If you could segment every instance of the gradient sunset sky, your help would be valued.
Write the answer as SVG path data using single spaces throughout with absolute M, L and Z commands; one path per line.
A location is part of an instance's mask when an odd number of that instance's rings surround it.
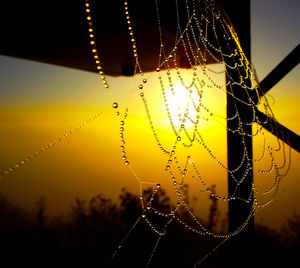
M 42 195 L 46 196 L 49 213 L 66 213 L 76 196 L 87 200 L 101 192 L 116 201 L 123 186 L 134 192 L 138 192 L 138 183 L 120 158 L 119 122 L 114 115 L 111 106 L 111 97 L 103 88 L 96 74 L 4 56 L 0 56 L 0 150 L 1 156 L 0 167 L 1 171 L 15 164 L 96 114 L 101 113 L 98 117 L 81 129 L 75 132 L 63 141 L 42 153 L 27 164 L 1 179 L 0 184 L 0 192 L 13 202 L 17 202 L 29 207 Z M 263 79 L 300 41 L 300 2 L 296 0 L 251 0 L 252 61 L 257 71 L 259 79 Z M 300 155 L 292 149 L 292 162 L 290 172 L 283 180 L 276 199 L 270 206 L 256 216 L 256 221 L 262 221 L 270 227 L 277 228 L 296 212 L 300 215 Z M 300 67 L 297 66 L 269 92 L 271 107 L 278 121 L 300 135 Z M 162 169 L 155 169 L 163 160 L 161 154 L 153 152 L 154 142 L 149 127 L 141 115 L 134 113 L 129 118 L 129 123 L 134 130 L 131 139 L 132 145 L 130 153 L 138 173 L 146 180 L 161 177 Z M 114 91 L 119 96 L 120 102 L 125 100 L 133 79 L 126 77 L 114 78 L 108 77 Z M 226 163 L 226 136 L 218 139 L 216 146 L 220 156 Z M 220 173 L 220 179 L 210 182 L 217 184 L 217 190 L 226 193 L 226 174 Z M 209 176 L 211 167 L 209 161 L 200 169 Z M 144 111 L 141 101 L 134 106 L 135 111 Z M 260 144 L 254 144 L 254 148 L 259 148 Z M 141 140 L 135 144 L 137 136 Z M 211 136 L 212 141 L 217 138 Z M 146 140 L 148 145 L 144 146 Z

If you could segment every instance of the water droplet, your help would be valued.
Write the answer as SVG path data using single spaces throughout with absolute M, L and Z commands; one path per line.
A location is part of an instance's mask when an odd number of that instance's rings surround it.
M 129 161 L 125 161 L 124 163 L 127 167 L 129 165 Z
M 112 108 L 118 108 L 118 103 L 116 102 L 114 102 L 112 106 L 114 107 Z
M 137 87 L 139 87 L 139 89 L 143 89 L 143 85 L 141 84 Z
M 120 131 L 124 131 L 124 127 L 120 127 Z
M 156 184 L 156 188 L 160 188 L 162 186 L 160 184 Z
M 122 121 L 121 120 L 120 125 L 124 125 L 124 121 Z
M 181 137 L 179 136 L 177 136 L 177 141 L 181 141 Z

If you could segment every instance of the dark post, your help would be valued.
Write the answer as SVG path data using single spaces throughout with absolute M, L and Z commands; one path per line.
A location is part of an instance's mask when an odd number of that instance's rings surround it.
M 253 195 L 251 196 L 253 180 L 252 164 L 252 137 L 238 133 L 233 133 L 227 129 L 227 143 L 228 169 L 233 170 L 240 166 L 244 153 L 244 149 L 246 146 L 247 158 L 236 172 L 228 173 L 228 193 L 229 197 L 235 195 L 247 200 L 250 197 L 248 204 L 239 199 L 229 201 L 229 232 L 235 231 L 247 218 L 253 205 Z M 226 0 L 224 6 L 225 10 L 234 26 L 240 41 L 243 50 L 250 63 L 251 59 L 250 19 L 250 0 L 238 1 L 230 0 Z M 227 260 L 228 267 L 248 267 L 253 257 L 251 250 L 253 245 L 254 235 L 254 218 L 252 217 L 248 222 L 247 226 L 236 236 L 229 240 L 228 250 L 229 252 Z M 242 122 L 251 122 L 253 114 L 252 108 L 234 99 L 231 94 L 249 104 L 247 90 L 237 85 L 229 85 L 227 88 L 227 118 L 231 118 L 235 115 L 237 110 Z M 240 82 L 240 75 L 246 77 L 246 71 L 239 67 L 239 72 L 235 69 L 226 68 L 226 80 L 230 79 L 229 76 L 236 81 Z M 238 129 L 239 125 L 239 119 L 227 120 L 227 127 L 232 130 Z M 252 134 L 252 126 L 242 123 L 243 134 Z M 236 188 L 237 184 L 233 176 L 239 181 L 243 176 L 247 173 L 242 183 Z M 251 79 L 245 79 L 243 83 L 251 87 Z M 227 63 L 231 65 L 235 62 L 231 58 Z M 237 4 L 240 8 L 236 8 Z

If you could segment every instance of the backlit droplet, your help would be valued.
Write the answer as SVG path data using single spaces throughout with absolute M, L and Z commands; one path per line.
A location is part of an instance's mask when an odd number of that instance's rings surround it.
M 184 128 L 186 126 L 183 124 L 181 124 L 181 128 Z
M 123 150 L 124 150 L 124 146 L 120 146 L 120 149 Z
M 160 188 L 162 186 L 160 184 L 156 184 L 156 188 Z
M 125 156 L 123 156 L 122 159 L 125 160 L 128 158 Z
M 120 131 L 124 131 L 124 127 L 120 127 Z
M 143 79 L 143 83 L 147 83 L 147 79 Z
M 172 162 L 171 158 L 170 160 L 169 158 L 168 163 L 171 164 Z
M 143 85 L 141 83 L 139 86 L 139 89 L 143 89 Z
M 116 102 L 114 102 L 112 106 L 114 107 L 112 108 L 118 108 L 118 103 Z
M 124 162 L 127 167 L 129 165 L 129 161 L 126 161 Z
M 181 141 L 181 137 L 179 136 L 177 136 L 177 141 Z
M 145 218 L 147 216 L 144 214 L 142 214 L 142 217 Z
M 144 97 L 144 93 L 140 93 L 140 96 L 143 97 Z
M 124 121 L 122 121 L 121 120 L 120 125 L 124 125 Z
M 166 167 L 166 170 L 169 170 L 170 168 L 170 166 L 168 164 Z

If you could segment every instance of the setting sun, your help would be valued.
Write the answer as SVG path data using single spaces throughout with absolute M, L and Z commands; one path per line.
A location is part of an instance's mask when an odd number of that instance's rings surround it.
M 200 97 L 196 90 L 195 87 L 187 88 L 180 84 L 176 84 L 172 89 L 166 92 L 166 99 L 167 97 L 169 111 L 172 118 L 173 124 L 177 127 L 189 127 L 194 125 L 198 122 L 199 118 L 198 114 L 200 110 Z

